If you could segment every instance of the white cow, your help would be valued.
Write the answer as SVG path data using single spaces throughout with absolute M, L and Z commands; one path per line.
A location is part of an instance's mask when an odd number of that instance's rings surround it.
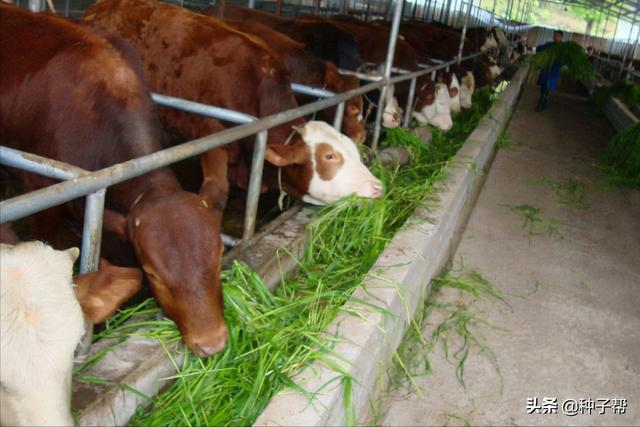
M 142 276 L 140 270 L 113 266 L 102 262 L 100 272 L 76 277 L 77 287 L 73 282 L 73 265 L 79 254 L 77 247 L 64 251 L 55 250 L 42 242 L 34 241 L 11 245 L 0 243 L 0 424 L 7 426 L 21 426 L 26 425 L 49 426 L 73 425 L 70 409 L 71 379 L 74 351 L 84 331 L 83 309 L 88 319 L 94 322 L 102 321 L 114 312 L 120 304 L 139 289 Z
M 79 253 L 76 247 L 63 252 L 55 250 L 41 242 L 28 242 L 14 246 L 2 244 L 0 248 L 1 292 L 0 302 L 1 354 L 0 420 L 3 425 L 74 425 L 69 411 L 73 355 L 84 329 L 83 313 L 74 293 L 72 277 L 74 263 Z

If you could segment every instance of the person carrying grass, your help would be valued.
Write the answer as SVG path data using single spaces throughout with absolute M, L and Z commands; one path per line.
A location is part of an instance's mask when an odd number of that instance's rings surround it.
M 562 64 L 557 60 L 552 63 L 550 67 L 541 70 L 538 77 L 537 83 L 540 87 L 540 98 L 536 107 L 536 111 L 540 112 L 547 108 L 549 92 L 556 89 L 559 79 Z M 536 47 L 536 52 L 541 52 L 562 42 L 564 34 L 561 30 L 556 30 L 553 35 L 553 41 L 544 44 Z

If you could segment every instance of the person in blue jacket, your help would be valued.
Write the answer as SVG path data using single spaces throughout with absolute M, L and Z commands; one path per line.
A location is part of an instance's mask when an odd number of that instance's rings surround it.
M 543 69 L 540 73 L 537 82 L 541 89 L 540 92 L 540 98 L 536 108 L 538 112 L 543 111 L 547 106 L 549 92 L 555 90 L 559 81 L 561 66 L 563 65 L 556 61 L 552 65 L 550 69 Z M 553 41 L 536 47 L 536 52 L 542 51 L 554 45 L 563 41 L 563 32 L 559 30 L 556 30 L 553 35 Z

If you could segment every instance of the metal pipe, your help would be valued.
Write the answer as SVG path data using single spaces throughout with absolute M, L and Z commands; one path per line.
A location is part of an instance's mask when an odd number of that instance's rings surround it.
M 97 271 L 99 267 L 100 251 L 102 232 L 103 216 L 106 190 L 104 188 L 86 196 L 85 206 L 82 243 L 80 261 L 80 273 L 84 274 Z M 81 358 L 87 355 L 91 347 L 93 331 L 93 324 L 89 321 L 85 319 L 85 326 L 84 333 L 76 349 L 75 356 Z
M 417 78 L 410 79 L 411 80 L 408 98 L 407 101 L 404 119 L 403 126 L 408 127 L 410 123 L 414 97 L 415 95 L 416 84 Z
M 619 73 L 619 78 L 622 78 L 624 71 L 627 54 L 631 44 L 631 37 L 633 29 L 637 20 L 638 8 L 635 9 L 633 20 L 630 24 L 630 29 L 622 60 Z M 638 33 L 636 37 L 636 44 L 640 35 L 640 27 Z M 635 50 L 632 54 L 631 63 L 633 63 L 633 56 Z
M 335 93 L 327 90 L 296 83 L 292 83 L 291 88 L 293 92 L 322 98 L 329 98 L 335 96 Z
M 255 231 L 257 213 L 263 172 L 265 151 L 267 142 L 268 131 L 264 130 L 257 133 L 252 160 L 250 179 L 246 202 L 246 208 L 243 232 L 243 240 L 247 240 L 251 238 Z
M 248 0 L 248 2 L 247 7 L 253 9 L 255 8 L 255 0 Z
M 171 164 L 252 135 L 258 132 L 305 116 L 376 89 L 431 73 L 455 62 L 453 59 L 447 63 L 435 66 L 429 69 L 421 70 L 371 83 L 349 91 L 287 111 L 275 114 L 256 121 L 224 130 L 215 134 L 200 138 L 144 156 L 99 170 L 73 180 L 60 183 L 0 202 L 0 223 L 11 221 L 72 200 Z M 479 52 L 466 56 L 463 60 L 471 59 L 483 53 Z
M 620 7 L 618 13 L 616 21 L 616 25 L 615 27 L 613 36 L 609 45 L 609 47 L 607 55 L 607 62 L 609 62 L 611 57 L 611 53 L 617 32 L 617 31 L 619 24 L 620 18 L 622 11 L 622 7 Z
M 77 167 L 61 162 L 25 152 L 4 146 L 0 146 L 0 164 L 34 173 L 51 178 L 62 180 L 72 179 L 83 175 L 89 172 Z
M 96 271 L 98 270 L 102 232 L 103 216 L 106 190 L 104 188 L 86 196 L 84 218 L 82 247 L 80 261 L 80 273 L 83 274 Z
M 404 1 L 405 0 L 396 0 L 396 2 L 392 24 L 390 32 L 387 52 L 384 70 L 385 79 L 390 79 L 391 73 L 399 29 Z M 381 122 L 383 106 L 383 102 L 379 102 L 378 110 L 376 116 L 376 122 L 374 128 L 374 133 L 372 141 L 371 148 L 375 150 L 377 147 L 381 129 Z M 381 94 L 381 101 L 385 100 L 382 97 L 384 90 Z
M 489 26 L 493 27 L 495 24 L 495 11 L 497 3 L 497 0 L 493 0 L 493 5 L 491 15 L 491 25 Z
M 257 119 L 256 117 L 243 113 L 223 108 L 208 105 L 183 99 L 160 94 L 152 92 L 151 97 L 154 102 L 160 105 L 205 116 L 235 123 L 241 123 L 241 124 L 253 122 Z
M 464 44 L 465 36 L 466 38 L 467 24 L 471 8 L 473 4 L 473 0 L 469 0 L 467 3 L 467 9 L 464 20 L 462 32 L 461 32 L 459 48 L 457 58 L 457 64 L 461 64 L 460 63 L 462 56 Z
M 635 59 L 635 55 L 637 50 L 640 39 L 640 25 L 637 32 L 636 37 L 636 38 L 633 49 L 631 53 L 631 56 L 628 68 L 628 74 L 636 74 L 633 70 L 633 63 Z M 638 4 L 639 9 L 640 8 L 640 4 Z M 635 22 L 634 25 L 635 27 Z M 632 28 L 633 30 L 633 25 Z
M 341 130 L 344 115 L 345 103 L 346 102 L 342 102 L 337 106 L 334 118 L 333 126 L 339 133 Z

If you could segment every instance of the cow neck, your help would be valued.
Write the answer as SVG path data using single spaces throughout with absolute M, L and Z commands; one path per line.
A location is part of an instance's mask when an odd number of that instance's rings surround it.
M 115 195 L 113 200 L 122 213 L 127 213 L 143 198 L 157 197 L 174 193 L 182 190 L 177 180 L 171 171 L 167 169 L 161 169 L 123 183 L 118 185 L 121 187 L 117 191 L 111 192 Z

